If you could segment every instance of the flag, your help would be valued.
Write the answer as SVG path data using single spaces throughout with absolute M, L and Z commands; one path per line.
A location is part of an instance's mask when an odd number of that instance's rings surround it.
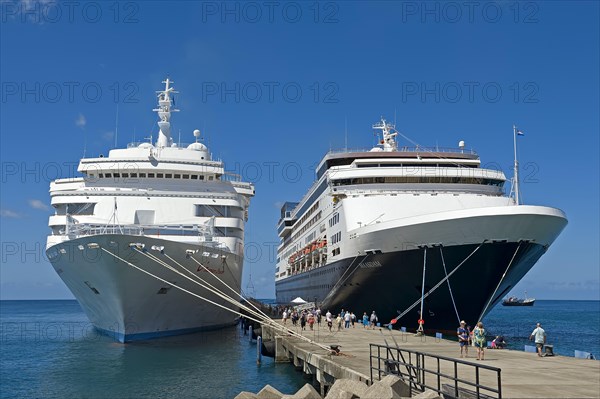
M 517 135 L 523 136 L 525 135 L 524 132 L 518 129 L 517 130 Z

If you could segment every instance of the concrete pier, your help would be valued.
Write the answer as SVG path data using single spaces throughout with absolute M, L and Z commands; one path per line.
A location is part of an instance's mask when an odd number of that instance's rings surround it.
M 470 346 L 468 359 L 460 359 L 459 344 L 455 341 L 430 337 L 416 337 L 411 333 L 403 333 L 397 330 L 391 331 L 385 328 L 365 329 L 361 324 L 356 324 L 355 328 L 343 329 L 338 332 L 335 326 L 330 334 L 325 324 L 312 330 L 301 331 L 299 326 L 292 329 L 315 341 L 327 345 L 340 345 L 341 354 L 336 355 L 310 343 L 275 331 L 275 329 L 263 326 L 263 339 L 276 339 L 276 361 L 288 361 L 307 374 L 311 374 L 321 387 L 322 396 L 337 379 L 344 378 L 371 383 L 370 354 L 369 344 L 377 344 L 395 346 L 392 334 L 400 348 L 452 358 L 495 367 L 501 368 L 502 398 L 600 398 L 600 361 L 577 359 L 572 357 L 558 356 L 540 358 L 536 354 L 513 350 L 485 349 L 485 360 L 477 361 L 476 348 Z M 491 374 L 482 374 L 480 383 L 493 385 L 496 377 Z

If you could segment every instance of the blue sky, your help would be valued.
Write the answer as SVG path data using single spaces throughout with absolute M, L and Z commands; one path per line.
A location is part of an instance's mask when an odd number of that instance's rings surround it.
M 329 148 L 344 148 L 346 121 L 348 147 L 370 147 L 374 142 L 370 126 L 382 115 L 397 122 L 397 129 L 421 145 L 456 146 L 460 139 L 480 154 L 483 164 L 496 165 L 512 177 L 512 123 L 516 123 L 527 135 L 518 141 L 524 203 L 555 206 L 565 211 L 570 222 L 558 240 L 512 292 L 520 296 L 524 290 L 539 299 L 600 299 L 599 238 L 599 3 L 594 1 L 484 2 L 280 2 L 271 7 L 268 2 L 90 2 L 69 3 L 0 1 L 1 104 L 1 292 L 1 299 L 73 298 L 44 257 L 47 218 L 51 213 L 48 186 L 51 179 L 71 176 L 81 155 L 105 154 L 114 146 L 117 108 L 118 112 L 118 147 L 156 133 L 155 92 L 167 75 L 176 82 L 178 114 L 173 117 L 173 132 L 189 143 L 195 128 L 202 130 L 214 155 L 225 160 L 227 169 L 255 183 L 257 194 L 252 203 L 246 238 L 248 245 L 243 287 L 251 280 L 258 297 L 274 297 L 274 249 L 279 206 L 285 200 L 299 200 L 314 179 L 314 166 Z

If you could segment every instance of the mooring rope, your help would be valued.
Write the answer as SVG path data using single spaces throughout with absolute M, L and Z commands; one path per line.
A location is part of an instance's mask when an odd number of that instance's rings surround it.
M 169 256 L 165 254 L 167 256 L 192 276 L 200 281 L 196 281 L 184 275 L 154 255 L 141 250 L 136 247 L 133 247 L 140 253 L 146 256 L 176 273 L 214 294 L 235 306 L 238 306 L 252 314 L 256 317 L 266 320 L 271 320 L 268 316 L 261 312 L 255 312 L 233 298 L 225 294 L 220 290 L 199 276 L 195 275 L 188 270 Z
M 137 266 L 100 246 L 99 247 L 100 249 L 131 267 L 146 274 L 175 288 L 225 310 L 237 315 L 241 315 L 239 311 L 234 310 L 186 289 L 151 273 Z M 313 341 L 306 337 L 290 329 L 279 324 L 270 318 L 262 316 L 253 317 L 248 315 L 243 316 L 258 323 L 265 323 L 268 325 L 281 332 L 289 334 L 295 337 L 315 345 L 327 351 L 331 351 L 331 348 Z M 186 278 L 187 277 L 156 257 L 148 256 L 151 259 L 170 270 Z M 256 313 L 239 302 L 237 302 L 237 306 L 247 309 L 252 314 Z M 148 255 L 147 252 L 140 251 L 135 247 L 141 254 Z M 197 281 L 189 279 L 193 282 L 200 285 Z
M 410 306 L 403 312 L 395 318 L 396 321 L 400 319 L 415 307 L 423 300 L 426 298 L 453 275 L 472 255 L 476 253 L 487 240 L 485 240 L 469 254 L 457 267 L 425 294 L 422 298 L 418 300 Z
M 449 279 L 448 278 L 447 282 L 451 299 L 457 318 L 459 325 L 461 320 L 457 308 L 451 287 Z M 443 248 L 444 247 L 440 246 L 440 252 L 442 263 L 446 277 L 448 275 L 443 254 Z
M 513 262 L 520 248 L 523 241 L 519 241 L 519 243 L 509 263 L 500 280 L 493 293 L 490 297 L 486 305 L 481 313 L 479 317 L 479 320 L 481 320 L 493 298 L 500 286 L 507 273 Z

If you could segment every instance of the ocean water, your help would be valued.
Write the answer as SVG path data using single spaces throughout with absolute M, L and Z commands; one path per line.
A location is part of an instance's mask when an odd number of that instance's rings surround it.
M 242 390 L 257 392 L 267 383 L 285 393 L 294 393 L 307 382 L 290 364 L 275 364 L 273 359 L 263 357 L 260 367 L 256 363 L 256 343 L 251 343 L 238 326 L 222 330 L 127 344 L 117 343 L 95 331 L 76 301 L 0 301 L 0 398 L 233 398 Z
M 547 344 L 553 344 L 554 353 L 566 356 L 574 356 L 574 350 L 578 350 L 592 353 L 596 359 L 600 359 L 600 301 L 536 300 L 533 307 L 507 307 L 500 305 L 496 306 L 482 321 L 491 341 L 497 335 L 503 335 L 509 344 L 508 349 L 523 350 L 525 345 L 536 345 L 528 340 L 538 321 L 547 333 Z
M 134 343 L 120 344 L 94 330 L 76 301 L 0 301 L 0 398 L 171 398 L 175 397 L 196 398 L 233 398 L 242 390 L 257 392 L 267 383 L 286 393 L 293 393 L 308 381 L 289 364 L 275 364 L 273 359 L 263 357 L 261 366 L 256 365 L 256 345 L 251 343 L 238 327 L 218 331 L 180 336 Z M 584 350 L 600 358 L 600 301 L 544 301 L 538 300 L 533 307 L 510 307 L 496 306 L 483 321 L 489 335 L 504 335 L 511 349 L 523 350 L 523 345 L 532 343 L 527 339 L 537 322 L 541 322 L 548 335 L 548 343 L 554 345 L 554 353 L 573 357 L 573 350 Z

